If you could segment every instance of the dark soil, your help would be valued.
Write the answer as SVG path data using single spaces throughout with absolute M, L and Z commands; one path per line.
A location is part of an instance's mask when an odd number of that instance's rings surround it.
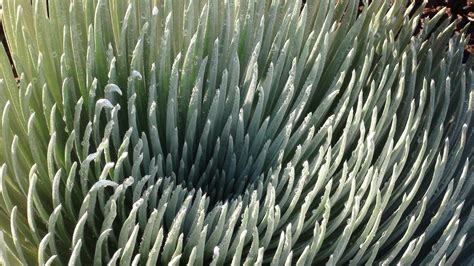
M 444 18 L 448 19 L 452 22 L 457 21 L 457 25 L 456 30 L 457 32 L 461 31 L 464 27 L 468 26 L 466 33 L 470 35 L 469 43 L 466 45 L 465 52 L 464 61 L 466 61 L 471 54 L 474 53 L 474 0 L 428 0 L 427 4 L 423 10 L 422 15 L 422 19 L 427 19 L 432 17 L 436 15 L 441 9 L 446 8 Z M 409 2 L 415 1 L 415 8 L 412 10 L 417 10 L 419 6 L 423 3 L 423 0 L 412 0 Z M 359 10 L 362 11 L 363 7 L 362 1 L 360 1 Z M 419 31 L 422 27 L 424 25 L 420 22 Z M 302 0 L 305 2 L 307 0 Z
M 474 0 L 429 0 L 426 6 L 423 11 L 423 17 L 432 17 L 440 10 L 446 6 L 446 17 L 450 17 L 450 21 L 458 21 L 457 28 L 458 32 L 469 24 L 466 34 L 470 34 L 470 39 L 465 51 L 465 59 L 474 52 Z M 422 1 L 417 0 L 419 6 Z
M 467 32 L 470 36 L 469 44 L 467 45 L 465 50 L 466 58 L 474 52 L 474 0 L 429 0 L 427 5 L 424 9 L 422 17 L 432 17 L 440 10 L 445 7 L 447 8 L 446 17 L 450 17 L 451 21 L 457 20 L 458 24 L 457 29 L 458 31 L 464 27 L 469 24 Z M 1 20 L 0 22 L 0 40 L 3 44 L 8 51 L 8 46 L 5 37 Z M 422 4 L 422 0 L 415 0 L 418 6 Z M 302 1 L 306 3 L 306 0 Z

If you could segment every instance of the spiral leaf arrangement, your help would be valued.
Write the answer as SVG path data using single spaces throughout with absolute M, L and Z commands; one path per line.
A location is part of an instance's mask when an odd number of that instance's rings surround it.
M 357 0 L 310 1 L 302 6 L 301 0 L 130 0 L 126 1 L 96 0 L 45 1 L 13 0 L 4 2 L 4 26 L 18 76 L 16 81 L 3 45 L 0 54 L 0 108 L 2 112 L 0 147 L 0 261 L 5 265 L 117 265 L 258 265 L 363 264 L 431 264 L 473 263 L 474 255 L 473 167 L 468 158 L 473 156 L 472 112 L 474 103 L 472 59 L 463 64 L 463 51 L 468 38 L 463 34 L 454 34 L 455 24 L 443 19 L 443 12 L 423 22 L 421 32 L 417 32 L 421 10 L 403 0 L 367 2 L 360 14 Z

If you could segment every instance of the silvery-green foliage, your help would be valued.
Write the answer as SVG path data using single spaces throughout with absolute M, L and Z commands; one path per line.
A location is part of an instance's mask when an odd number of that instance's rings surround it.
M 125 0 L 51 0 L 48 8 L 43 0 L 4 0 L 4 25 L 18 77 L 16 81 L 3 46 L 0 55 L 0 108 L 2 112 L 0 147 L 0 258 L 4 265 L 102 265 L 106 263 L 125 265 L 247 265 L 374 264 L 449 264 L 456 262 L 473 263 L 473 167 L 468 158 L 473 155 L 472 111 L 474 102 L 472 61 L 462 64 L 466 36 L 454 33 L 455 25 L 441 19 L 442 13 L 424 22 L 422 30 L 415 35 L 422 7 L 416 9 L 405 0 L 373 1 L 358 15 L 358 0 L 311 0 L 302 8 L 301 0 Z

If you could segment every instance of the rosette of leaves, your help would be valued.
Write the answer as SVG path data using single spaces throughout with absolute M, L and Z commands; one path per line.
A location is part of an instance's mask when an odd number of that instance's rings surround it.
M 421 32 L 417 32 L 421 10 L 403 0 L 367 2 L 359 15 L 357 0 L 307 1 L 271 0 L 131 0 L 127 1 L 97 0 L 45 1 L 13 0 L 4 2 L 4 24 L 18 79 L 14 76 L 3 46 L 0 55 L 1 164 L 0 173 L 0 258 L 4 265 L 106 265 L 207 265 L 374 264 L 445 264 L 473 262 L 473 167 L 468 158 L 473 155 L 472 109 L 474 104 L 472 59 L 463 64 L 463 52 L 467 37 L 454 32 L 455 24 L 443 19 L 443 12 L 423 22 Z

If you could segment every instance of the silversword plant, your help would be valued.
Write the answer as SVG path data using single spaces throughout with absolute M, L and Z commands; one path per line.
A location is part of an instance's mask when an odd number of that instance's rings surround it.
M 361 11 L 358 0 L 312 0 L 303 5 L 301 0 L 49 0 L 3 0 L 3 20 L 17 80 L 3 46 L 0 52 L 0 91 L 1 131 L 0 144 L 0 261 L 5 265 L 225 265 L 396 264 L 433 264 L 473 263 L 474 185 L 472 112 L 474 103 L 472 58 L 463 63 L 463 51 L 468 39 L 463 33 L 455 33 L 455 24 L 443 19 L 443 11 L 420 24 L 421 9 L 405 0 L 365 2 Z

